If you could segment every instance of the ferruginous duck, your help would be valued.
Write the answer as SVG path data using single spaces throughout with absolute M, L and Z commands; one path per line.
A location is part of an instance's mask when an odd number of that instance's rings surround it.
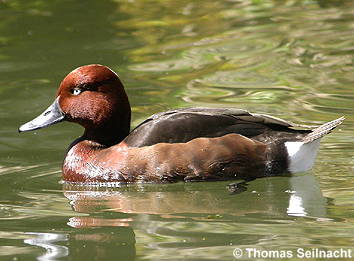
M 63 121 L 76 122 L 85 128 L 84 134 L 70 145 L 63 164 L 63 180 L 69 182 L 91 183 L 114 182 L 169 182 L 174 181 L 243 179 L 248 180 L 260 177 L 282 175 L 309 170 L 313 166 L 321 138 L 343 122 L 344 116 L 313 129 L 297 130 L 293 128 L 305 127 L 277 118 L 263 114 L 258 114 L 239 109 L 227 108 L 188 108 L 172 110 L 155 114 L 130 131 L 131 108 L 124 88 L 117 74 L 105 66 L 94 64 L 80 67 L 69 73 L 60 84 L 54 103 L 39 116 L 19 128 L 20 132 L 35 130 Z

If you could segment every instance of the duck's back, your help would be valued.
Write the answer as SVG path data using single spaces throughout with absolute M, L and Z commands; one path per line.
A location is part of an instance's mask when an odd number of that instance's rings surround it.
M 196 108 L 188 108 L 173 110 L 155 114 L 137 126 L 124 141 L 128 146 L 137 147 L 148 146 L 159 143 L 176 143 L 187 142 L 196 138 L 203 137 L 219 137 L 233 133 L 267 143 L 273 142 L 276 140 L 294 140 L 299 139 L 311 131 L 307 130 L 294 130 L 290 127 L 305 127 L 267 115 L 261 114 L 253 114 L 245 110 L 224 108 L 208 108 L 198 107 Z

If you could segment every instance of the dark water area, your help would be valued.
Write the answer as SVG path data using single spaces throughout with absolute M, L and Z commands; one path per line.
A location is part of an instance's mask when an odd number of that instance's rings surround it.
M 259 250 L 294 251 L 299 248 L 335 250 L 340 249 L 352 249 L 354 244 L 354 78 L 353 67 L 354 49 L 354 1 L 278 1 L 274 0 L 224 1 L 160 1 L 116 0 L 92 1 L 54 0 L 50 1 L 0 0 L 0 260 L 236 260 L 233 254 L 235 247 L 244 251 L 241 260 L 272 260 L 266 256 L 247 258 L 245 248 L 255 248 Z M 117 188 L 92 188 L 61 184 L 61 166 L 67 146 L 82 133 L 81 127 L 66 123 L 29 133 L 18 134 L 18 127 L 43 111 L 53 101 L 57 87 L 64 76 L 76 67 L 98 62 L 110 67 L 118 73 L 124 83 L 132 105 L 133 127 L 153 113 L 174 108 L 198 106 L 243 108 L 250 111 L 269 114 L 302 124 L 316 125 L 345 115 L 346 121 L 331 134 L 324 138 L 313 170 L 288 177 L 263 178 L 249 183 L 248 191 L 232 196 L 226 189 L 228 182 L 202 182 L 192 183 L 123 185 Z M 277 260 L 299 260 L 295 256 Z M 304 260 L 316 260 L 313 256 Z

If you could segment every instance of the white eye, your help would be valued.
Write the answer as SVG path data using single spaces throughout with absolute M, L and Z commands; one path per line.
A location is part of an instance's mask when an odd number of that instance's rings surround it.
M 74 95 L 78 95 L 83 91 L 77 88 L 76 88 L 72 90 L 72 94 Z

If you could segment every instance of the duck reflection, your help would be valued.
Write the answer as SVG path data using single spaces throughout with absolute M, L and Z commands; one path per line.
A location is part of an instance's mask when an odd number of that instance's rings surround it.
M 297 216 L 307 216 L 322 217 L 326 216 L 326 209 L 327 201 L 322 195 L 318 183 L 312 174 L 287 178 L 269 178 L 261 179 L 251 182 L 247 191 L 237 195 L 230 194 L 224 187 L 228 184 L 224 182 L 192 183 L 183 183 L 164 185 L 155 185 L 151 184 L 141 185 L 127 185 L 114 189 L 78 186 L 68 184 L 64 184 L 64 194 L 69 200 L 74 210 L 81 213 L 120 213 L 122 217 L 110 218 L 102 218 L 96 215 L 90 216 L 80 216 L 71 218 L 68 224 L 73 227 L 129 226 L 130 223 L 136 220 L 137 216 L 124 216 L 124 214 L 150 214 L 159 215 L 163 218 L 190 217 L 191 215 L 198 219 L 208 218 L 214 215 L 234 217 L 250 214 L 270 214 L 278 217 Z
M 226 188 L 228 182 L 204 182 L 167 184 L 123 185 L 117 188 L 105 188 L 77 186 L 68 184 L 63 185 L 65 197 L 69 199 L 73 209 L 80 214 L 69 219 L 67 224 L 74 228 L 80 228 L 69 235 L 68 240 L 70 256 L 90 259 L 105 260 L 112 260 L 112 257 L 119 257 L 119 260 L 134 260 L 142 250 L 157 249 L 164 252 L 175 248 L 185 248 L 202 249 L 206 247 L 223 247 L 227 250 L 233 245 L 252 245 L 269 240 L 273 236 L 266 233 L 235 233 L 234 223 L 239 228 L 255 223 L 282 222 L 286 223 L 299 216 L 319 218 L 326 217 L 327 200 L 322 196 L 318 183 L 313 175 L 307 174 L 301 176 L 264 178 L 250 182 L 247 191 L 236 195 L 228 192 Z M 228 227 L 221 231 L 215 231 L 217 224 Z M 187 229 L 192 224 L 197 225 L 198 231 Z M 155 239 L 160 237 L 173 239 L 160 241 Z M 89 214 L 85 216 L 80 213 Z
M 253 233 L 242 233 L 242 231 L 252 231 L 250 224 L 263 224 L 278 222 L 287 224 L 297 217 L 318 218 L 326 217 L 327 201 L 322 195 L 319 185 L 314 176 L 309 173 L 304 175 L 287 178 L 282 177 L 264 178 L 250 182 L 247 191 L 236 195 L 228 192 L 226 188 L 229 182 L 201 182 L 191 183 L 127 185 L 116 188 L 103 188 L 78 186 L 63 184 L 64 195 L 68 198 L 73 209 L 80 214 L 69 218 L 67 224 L 74 229 L 67 232 L 54 233 L 27 233 L 31 236 L 23 242 L 43 248 L 45 252 L 36 258 L 38 260 L 57 260 L 63 257 L 69 257 L 74 260 L 134 260 L 142 251 L 152 253 L 164 253 L 173 249 L 201 249 L 217 247 L 232 251 L 232 245 L 254 245 L 268 240 L 272 240 L 273 234 L 258 230 Z M 220 253 L 216 252 L 212 254 L 209 250 L 208 255 L 214 255 L 216 259 Z

